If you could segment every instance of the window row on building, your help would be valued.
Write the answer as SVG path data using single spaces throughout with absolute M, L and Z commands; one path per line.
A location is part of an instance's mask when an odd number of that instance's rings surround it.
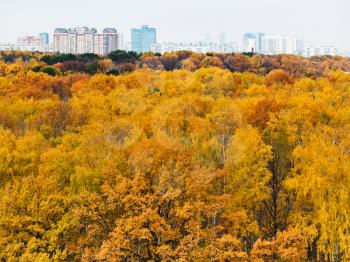
M 231 53 L 236 52 L 238 51 L 238 47 L 236 43 L 223 43 L 219 44 L 210 42 L 204 42 L 186 43 L 167 42 L 163 43 L 156 43 L 152 45 L 151 51 L 155 53 L 159 53 L 163 54 L 167 52 L 182 51 L 191 51 L 199 53 L 208 53 L 212 52 L 217 53 Z

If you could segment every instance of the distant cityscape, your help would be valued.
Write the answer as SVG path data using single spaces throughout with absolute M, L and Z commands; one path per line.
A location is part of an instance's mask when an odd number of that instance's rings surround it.
M 309 57 L 319 55 L 328 55 L 332 56 L 340 54 L 335 46 L 324 45 L 320 46 L 312 45 L 306 46 L 303 39 L 294 38 L 286 36 L 270 36 L 260 32 L 251 32 L 243 34 L 242 44 L 240 45 L 234 42 L 227 41 L 224 33 L 219 34 L 219 42 L 213 42 L 209 38 L 204 41 L 190 42 L 157 42 L 157 29 L 144 24 L 140 28 L 132 28 L 130 41 L 124 43 L 124 34 L 119 32 L 114 28 L 105 28 L 100 32 L 95 28 L 82 27 L 70 28 L 56 28 L 53 32 L 52 42 L 50 36 L 47 32 L 40 33 L 36 36 L 29 35 L 18 37 L 16 43 L 0 43 L 0 51 L 12 50 L 45 52 L 56 53 L 70 53 L 74 54 L 91 53 L 102 55 L 118 50 L 133 51 L 139 53 L 150 52 L 163 54 L 167 52 L 182 51 L 191 51 L 201 53 L 206 53 L 213 52 L 220 53 L 249 52 L 268 55 L 287 54 L 299 55 Z

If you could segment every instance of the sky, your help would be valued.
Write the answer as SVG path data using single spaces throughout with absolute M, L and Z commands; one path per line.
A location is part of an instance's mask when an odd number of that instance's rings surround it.
M 350 0 L 122 0 L 0 0 L 0 42 L 14 42 L 17 36 L 26 35 L 36 35 L 40 32 L 48 32 L 52 34 L 55 27 L 69 27 L 86 26 L 101 29 L 105 27 L 114 27 L 125 35 L 125 42 L 130 41 L 130 28 L 146 24 L 157 28 L 158 42 L 169 41 L 185 42 L 205 40 L 210 36 L 211 41 L 217 41 L 220 33 L 226 33 L 226 41 L 234 41 L 241 45 L 243 33 L 248 32 L 264 32 L 268 35 L 279 36 L 289 36 L 304 39 L 307 45 L 335 45 L 342 50 L 350 51 L 350 16 L 348 12 L 350 8 Z

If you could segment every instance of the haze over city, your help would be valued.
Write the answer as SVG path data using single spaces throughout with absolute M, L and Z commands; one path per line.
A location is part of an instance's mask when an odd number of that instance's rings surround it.
M 341 50 L 350 50 L 350 36 L 346 34 L 350 20 L 346 13 L 350 8 L 350 2 L 345 0 L 310 0 L 306 1 L 298 0 L 293 1 L 281 0 L 254 0 L 248 1 L 238 0 L 234 1 L 224 0 L 216 0 L 215 5 L 210 1 L 186 0 L 170 1 L 153 0 L 145 1 L 123 1 L 101 0 L 97 2 L 92 0 L 77 0 L 73 1 L 63 0 L 55 2 L 40 0 L 31 1 L 17 0 L 2 0 L 1 6 L 2 14 L 0 18 L 0 42 L 13 41 L 20 35 L 33 34 L 44 31 L 52 34 L 55 27 L 65 27 L 86 26 L 99 28 L 112 27 L 125 34 L 125 39 L 130 39 L 130 29 L 144 24 L 148 24 L 157 28 L 157 37 L 159 42 L 166 41 L 196 41 L 210 38 L 216 42 L 219 34 L 225 32 L 227 41 L 242 42 L 242 35 L 246 32 L 264 32 L 270 35 L 286 35 L 305 39 L 306 44 L 324 45 L 335 45 Z

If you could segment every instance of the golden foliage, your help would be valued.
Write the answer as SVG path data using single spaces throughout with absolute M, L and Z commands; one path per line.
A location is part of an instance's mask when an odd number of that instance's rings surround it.
M 104 58 L 97 61 L 97 71 L 90 76 L 74 69 L 86 65 L 81 61 L 54 63 L 61 70 L 55 75 L 49 75 L 37 69 L 46 65 L 37 54 L 27 54 L 31 59 L 24 61 L 21 54 L 3 52 L 0 59 L 14 61 L 0 64 L 0 256 L 3 261 L 290 261 L 346 261 L 350 259 L 350 77 L 344 72 L 330 68 L 347 68 L 348 62 L 340 58 L 313 58 L 308 60 L 290 56 L 274 57 L 214 54 L 205 56 L 188 52 L 169 53 L 163 56 L 148 53 L 139 58 L 139 69 L 124 75 L 122 70 L 136 67 L 132 59 L 123 65 Z M 107 73 L 119 69 L 115 76 Z

